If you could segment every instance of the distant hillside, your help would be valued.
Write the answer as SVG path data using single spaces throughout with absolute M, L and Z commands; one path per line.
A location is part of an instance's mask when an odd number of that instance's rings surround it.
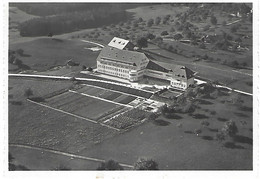
M 10 3 L 10 7 L 16 7 L 22 11 L 30 14 L 40 16 L 40 18 L 31 19 L 27 21 L 20 23 L 19 30 L 21 36 L 45 36 L 51 33 L 51 34 L 56 35 L 89 28 L 95 28 L 114 23 L 115 24 L 119 22 L 130 18 L 131 17 L 130 13 L 126 13 L 125 9 L 132 8 L 143 5 L 144 4 L 114 3 L 51 3 Z
M 119 10 L 123 10 L 136 7 L 143 5 L 143 4 L 139 3 L 141 4 L 134 3 L 136 4 L 128 3 L 10 3 L 10 7 L 16 7 L 21 10 L 29 14 L 40 16 L 60 15 L 61 14 L 73 12 L 88 11 L 94 11 L 98 9 L 108 9 L 112 10 L 116 9 Z

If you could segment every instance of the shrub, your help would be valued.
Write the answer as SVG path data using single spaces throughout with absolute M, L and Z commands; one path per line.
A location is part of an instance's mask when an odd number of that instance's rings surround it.
M 204 121 L 201 121 L 201 125 L 205 127 L 209 126 L 210 123 L 206 120 L 202 120 Z
M 32 98 L 28 98 L 31 100 L 37 102 L 44 102 L 46 100 L 42 97 L 30 97 Z
M 162 31 L 164 32 L 161 32 L 162 37 L 163 36 L 168 35 L 168 32 L 166 31 Z
M 238 129 L 234 121 L 230 120 L 226 122 L 225 121 L 224 127 L 223 125 L 222 132 L 226 135 L 228 135 L 232 137 L 235 136 L 238 131 Z
M 150 27 L 154 24 L 154 20 L 153 19 L 149 19 L 147 23 L 147 26 Z
M 156 17 L 155 21 L 155 25 L 159 25 L 161 21 L 161 18 L 160 17 Z
M 204 43 L 200 43 L 199 48 L 204 49 L 206 49 L 206 45 Z
M 216 25 L 217 23 L 217 18 L 215 16 L 211 16 L 211 19 L 210 20 L 213 25 Z
M 202 130 L 200 129 L 195 129 L 194 132 L 194 134 L 198 135 L 198 134 L 202 133 Z
M 144 158 L 139 158 L 135 164 L 134 165 L 134 169 L 137 170 L 158 170 L 158 166 L 157 162 L 153 161 L 155 160 Z
M 104 163 L 103 161 L 97 169 L 98 170 L 123 170 L 123 169 L 122 165 L 121 167 L 119 163 L 113 160 L 109 160 L 105 162 Z
M 18 54 L 21 56 L 24 54 L 24 50 L 22 49 L 17 49 L 16 52 Z
M 9 102 L 13 105 L 22 105 L 22 102 L 20 101 L 11 101 Z
M 175 40 L 179 40 L 183 38 L 183 36 L 179 33 L 173 36 L 175 37 L 173 37 Z
M 149 32 L 146 36 L 146 38 L 152 40 L 153 38 L 154 40 L 156 36 L 154 34 L 150 33 Z
M 215 139 L 220 142 L 221 142 L 225 140 L 225 138 L 226 138 L 224 133 L 222 132 L 218 132 L 217 134 L 216 132 Z
M 32 92 L 31 88 L 27 88 L 24 93 L 24 96 L 28 98 L 33 95 L 33 90 Z
M 175 32 L 175 31 L 174 27 L 171 27 L 170 32 Z

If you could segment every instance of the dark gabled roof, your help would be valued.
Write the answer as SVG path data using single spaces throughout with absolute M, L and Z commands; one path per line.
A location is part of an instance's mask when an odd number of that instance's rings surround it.
M 163 63 L 158 64 L 150 60 L 147 66 L 147 68 L 152 70 L 164 72 L 168 73 L 172 73 L 176 79 L 181 79 L 185 78 L 188 79 L 192 77 L 193 77 L 194 72 L 188 68 L 184 66 L 178 65 L 170 65 L 170 69 L 166 69 L 168 68 L 167 64 L 163 64 Z
M 146 67 L 148 69 L 152 70 L 159 71 L 167 73 L 171 70 L 169 70 L 165 68 L 150 60 L 149 61 L 149 62 Z
M 113 61 L 121 62 L 134 65 L 140 66 L 142 59 L 147 59 L 146 55 L 143 53 L 138 52 L 134 51 L 122 50 L 112 47 L 108 46 L 105 46 L 101 51 L 97 59 L 98 61 L 102 59 L 100 58 L 104 58 Z

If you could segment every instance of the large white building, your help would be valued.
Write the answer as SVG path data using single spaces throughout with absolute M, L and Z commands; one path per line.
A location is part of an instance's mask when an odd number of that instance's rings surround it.
M 193 77 L 194 72 L 187 68 L 188 67 L 178 65 L 174 65 L 174 68 L 169 69 L 164 67 L 153 61 L 147 58 L 147 56 L 143 53 L 132 50 L 134 46 L 131 42 L 120 38 L 114 37 L 109 44 L 102 49 L 97 59 L 97 72 L 98 72 L 122 78 L 127 79 L 132 82 L 138 81 L 145 76 L 152 77 L 169 81 L 169 84 L 174 88 L 184 90 L 194 83 L 194 75 Z

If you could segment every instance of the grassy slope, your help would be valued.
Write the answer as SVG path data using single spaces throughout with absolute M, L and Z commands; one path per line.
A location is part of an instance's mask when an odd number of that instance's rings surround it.
M 159 164 L 159 168 L 167 170 L 168 169 L 252 169 L 252 144 L 250 144 L 250 139 L 252 139 L 252 132 L 248 129 L 252 128 L 252 112 L 243 112 L 246 117 L 239 117 L 232 112 L 237 112 L 236 106 L 228 103 L 226 105 L 219 102 L 227 97 L 222 97 L 216 101 L 206 99 L 214 104 L 208 105 L 201 105 L 202 109 L 194 112 L 197 113 L 205 114 L 210 118 L 206 119 L 210 122 L 209 128 L 203 128 L 200 123 L 201 119 L 195 119 L 187 115 L 179 115 L 183 118 L 180 120 L 166 119 L 162 117 L 158 118 L 171 123 L 167 126 L 160 126 L 150 122 L 124 134 L 108 140 L 94 147 L 90 150 L 85 150 L 80 152 L 81 154 L 101 157 L 107 159 L 111 158 L 123 162 L 134 163 L 138 157 L 143 156 L 150 157 L 156 160 Z M 217 120 L 218 117 L 222 117 L 234 120 L 238 127 L 240 139 L 235 141 L 236 148 L 233 149 L 224 147 L 218 142 L 212 139 L 207 140 L 200 138 L 203 136 L 208 136 L 214 138 L 215 134 L 214 129 L 220 129 L 224 123 Z M 198 137 L 194 134 L 189 134 L 189 131 L 193 132 L 196 129 L 202 129 L 202 133 Z M 216 115 L 211 115 L 203 110 L 208 109 L 216 111 Z M 247 125 L 242 125 L 241 121 L 246 121 Z M 182 125 L 182 129 L 176 126 L 181 123 Z M 243 97 L 244 100 L 251 101 L 247 97 Z M 248 102 L 247 106 L 251 106 L 252 104 Z M 231 141 L 231 139 L 227 139 L 227 141 Z
M 84 48 L 89 46 L 87 44 L 82 42 L 78 40 L 72 41 L 74 40 L 67 40 L 46 38 L 42 38 L 29 42 L 19 43 L 10 45 L 10 50 L 16 50 L 21 48 L 27 56 L 23 57 L 22 55 L 17 57 L 22 60 L 24 64 L 28 65 L 31 69 L 39 71 L 44 71 L 56 66 L 61 66 L 66 65 L 66 62 L 71 59 L 76 62 L 80 63 L 80 65 L 93 66 L 97 65 L 95 60 L 97 57 L 99 52 L 93 52 L 89 50 Z
M 9 101 L 17 100 L 21 101 L 23 105 L 13 105 L 9 103 L 9 143 L 19 143 L 60 150 L 75 153 L 79 150 L 90 146 L 99 141 L 116 134 L 115 131 L 90 122 L 75 118 L 59 112 L 28 102 L 23 95 L 24 90 L 30 86 L 36 96 L 44 95 L 67 87 L 71 85 L 66 82 L 62 82 L 50 81 L 45 82 L 43 81 L 12 79 L 9 82 L 9 95 L 13 95 L 13 98 Z M 104 131 L 101 135 L 100 131 Z

